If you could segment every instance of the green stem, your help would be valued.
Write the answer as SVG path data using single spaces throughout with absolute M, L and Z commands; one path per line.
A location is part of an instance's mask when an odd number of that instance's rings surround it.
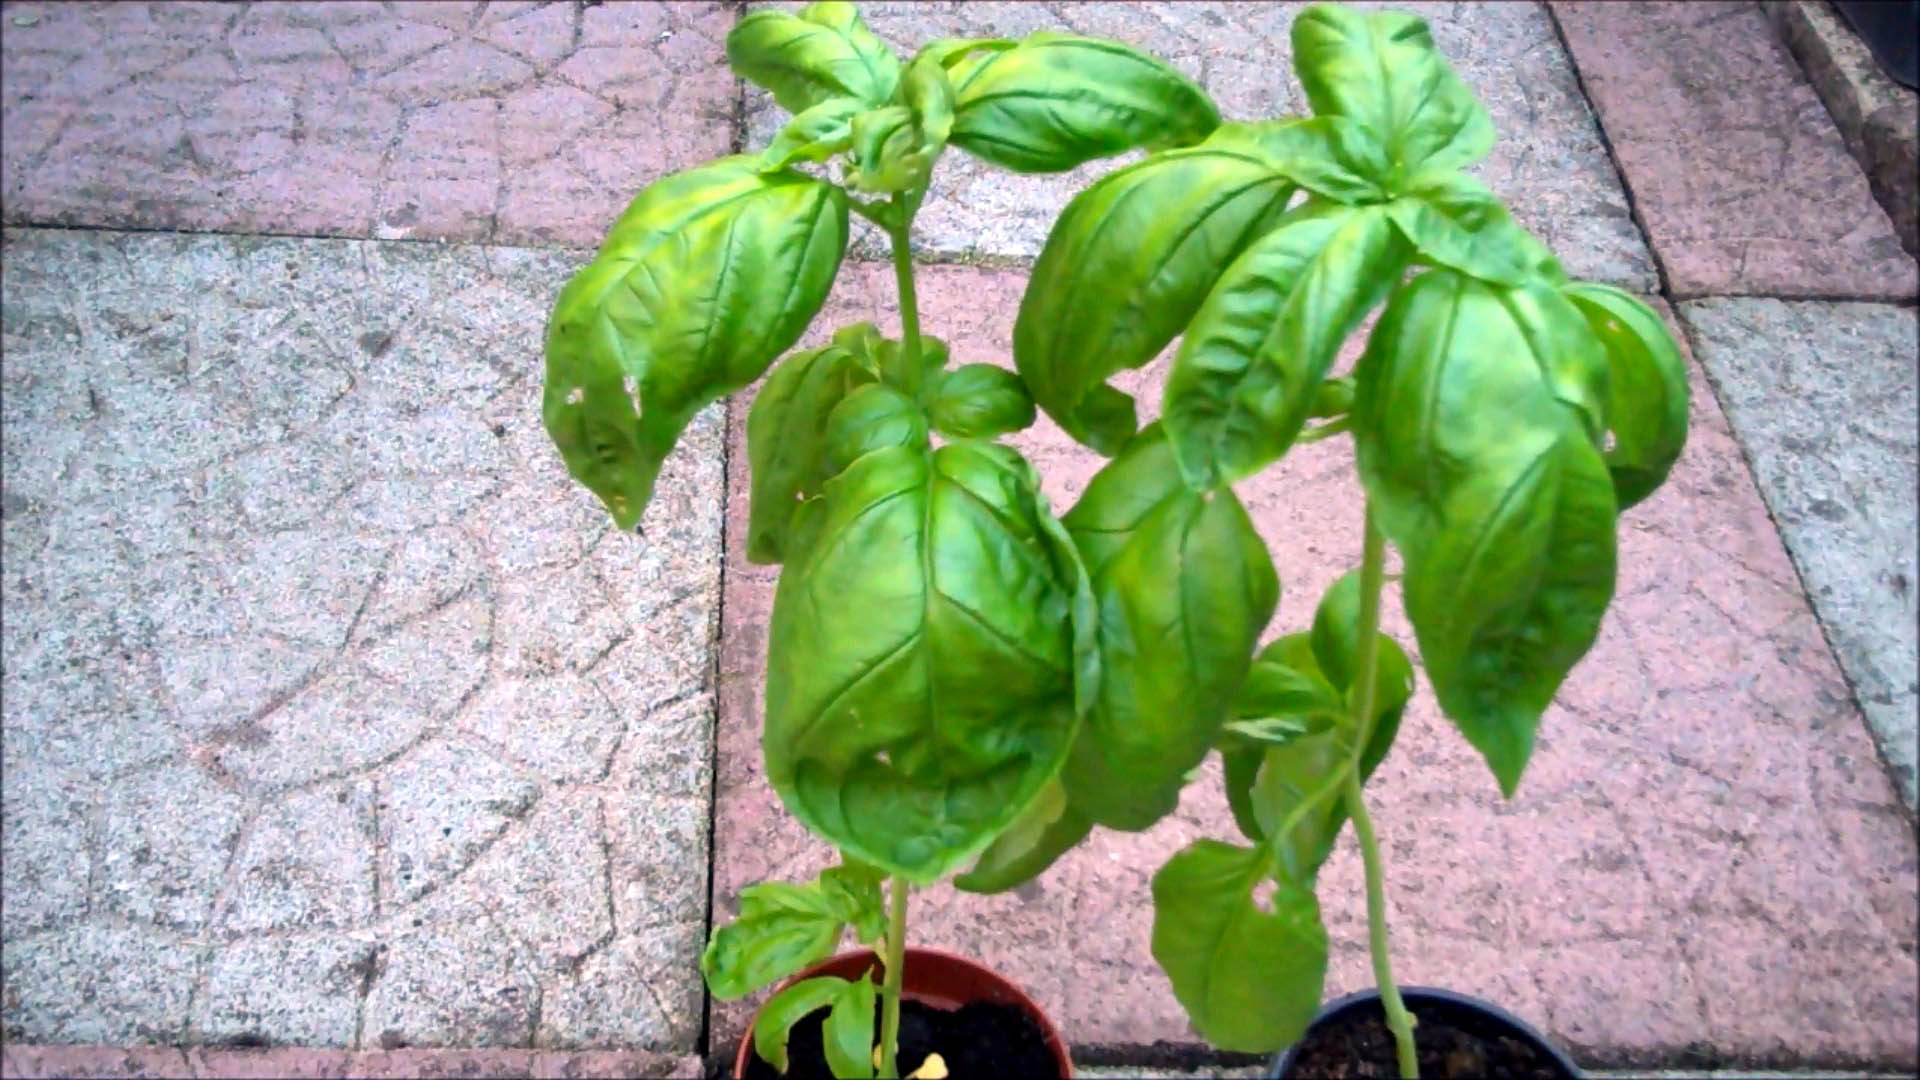
M 888 230 L 898 290 L 902 332 L 901 369 L 893 374 L 898 389 L 911 396 L 917 396 L 920 388 L 923 364 L 921 360 L 922 346 L 910 240 L 910 226 L 913 204 L 912 199 L 895 202 L 898 212 L 895 225 Z
M 1418 1078 L 1418 1065 L 1412 1018 L 1403 1003 L 1392 974 L 1385 911 L 1383 868 L 1371 820 L 1364 803 L 1357 759 L 1370 738 L 1374 718 L 1378 659 L 1380 597 L 1384 572 L 1384 541 L 1370 506 L 1366 509 L 1360 582 L 1359 653 L 1351 704 L 1354 711 L 1356 739 L 1354 750 L 1356 766 L 1346 770 L 1344 800 L 1361 851 L 1365 873 L 1370 949 L 1375 980 L 1395 1043 L 1400 1075 L 1407 1080 Z
M 884 941 L 885 954 L 882 993 L 881 1055 L 878 1076 L 884 1080 L 893 1080 L 899 1076 L 896 1055 L 900 1016 L 900 1004 L 903 981 L 908 885 L 903 878 L 896 876 L 889 881 L 889 928 Z
M 1400 1074 L 1404 1080 L 1417 1080 L 1418 1066 L 1412 1019 L 1401 998 L 1391 970 L 1385 912 L 1384 888 L 1381 861 L 1370 817 L 1365 807 L 1357 773 L 1349 773 L 1345 793 L 1346 807 L 1354 826 L 1364 864 L 1368 913 L 1369 941 L 1375 978 L 1384 1008 L 1388 1027 L 1394 1036 Z

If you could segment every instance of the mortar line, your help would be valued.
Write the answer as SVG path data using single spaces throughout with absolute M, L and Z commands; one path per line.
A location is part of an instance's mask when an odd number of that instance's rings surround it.
M 1605 151 L 1630 213 L 1655 270 L 1659 295 L 1673 303 L 1671 279 L 1663 258 L 1653 243 L 1650 230 L 1620 160 L 1618 152 L 1587 86 L 1586 80 L 1554 6 L 1542 0 L 1541 5 L 1545 10 L 1556 41 L 1567 61 L 1583 103 L 1592 119 L 1594 128 Z

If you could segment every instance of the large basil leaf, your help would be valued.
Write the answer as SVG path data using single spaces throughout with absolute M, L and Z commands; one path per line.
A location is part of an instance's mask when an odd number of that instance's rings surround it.
M 1489 282 L 1516 286 L 1536 277 L 1554 284 L 1566 281 L 1564 272 L 1550 250 L 1513 219 L 1503 204 L 1484 184 L 1463 174 L 1450 172 L 1420 178 L 1386 208 L 1393 220 L 1424 262 L 1454 269 Z
M 1381 210 L 1313 201 L 1290 213 L 1225 269 L 1185 334 L 1164 390 L 1163 421 L 1189 485 L 1204 488 L 1241 479 L 1283 455 L 1314 407 L 1316 392 L 1344 339 L 1397 282 L 1407 254 L 1405 245 Z
M 1048 784 L 1019 819 L 993 841 L 970 870 L 952 880 L 955 888 L 976 893 L 994 893 L 1016 888 L 1040 874 L 1089 834 L 1094 823 L 1069 805 L 1063 784 L 1056 780 Z
M 974 858 L 1020 814 L 1058 772 L 1096 678 L 1091 594 L 1071 541 L 1047 510 L 1031 467 L 1005 446 L 967 441 L 932 451 L 902 447 L 875 449 L 855 461 L 802 510 L 800 527 L 810 538 L 781 574 L 771 619 L 764 750 L 768 778 L 789 809 L 810 829 L 850 855 L 917 883 L 932 882 Z
M 1026 428 L 1037 418 L 1034 402 L 1016 373 L 988 364 L 969 364 L 945 373 L 935 382 L 928 403 L 928 412 L 934 429 L 950 438 L 992 438 Z
M 1327 961 L 1327 940 L 1316 897 L 1308 887 L 1280 879 L 1266 911 L 1254 904 L 1254 889 L 1270 872 L 1271 862 L 1264 851 L 1202 839 L 1175 854 L 1153 877 L 1154 918 L 1150 948 L 1197 1031 L 1216 1047 L 1233 1052 L 1267 1053 L 1297 1041 L 1318 1011 Z
M 1480 159 L 1491 149 L 1495 136 L 1491 118 L 1434 47 L 1426 20 L 1399 12 L 1364 13 L 1346 6 L 1315 4 L 1302 11 L 1291 27 L 1294 70 L 1316 114 L 1346 116 L 1360 123 L 1382 143 L 1390 163 L 1387 175 L 1379 178 L 1391 192 L 1417 174 L 1462 167 Z
M 924 411 L 918 403 L 900 391 L 886 385 L 870 384 L 856 388 L 834 407 L 828 418 L 825 441 L 827 466 L 830 473 L 839 473 L 860 457 L 875 450 L 890 447 L 924 448 L 928 440 L 928 426 Z
M 1162 427 L 1156 422 L 1134 435 L 1119 454 L 1093 476 L 1078 502 L 1063 518 L 1090 577 L 1099 576 L 1134 536 L 1143 520 L 1164 501 L 1181 489 L 1177 466 Z
M 1116 485 L 1095 482 L 1063 522 L 1100 568 L 1092 576 L 1101 670 L 1098 695 L 1063 772 L 1069 803 L 1096 823 L 1121 830 L 1144 830 L 1174 808 L 1188 772 L 1205 757 L 1247 671 L 1253 647 L 1278 603 L 1279 584 L 1267 550 L 1231 489 L 1195 493 L 1165 474 L 1144 484 L 1148 490 L 1173 488 L 1120 535 L 1111 526 L 1140 511 L 1138 494 L 1109 495 Z M 1136 473 L 1142 458 L 1172 470 L 1145 434 L 1108 468 L 1121 475 Z M 1083 523 L 1094 526 L 1084 541 L 1079 530 Z
M 1613 442 L 1604 454 L 1621 511 L 1648 497 L 1665 479 L 1686 444 L 1689 390 L 1685 359 L 1659 315 L 1638 298 L 1608 285 L 1582 282 L 1563 287 L 1563 291 L 1585 317 L 1592 332 L 1605 350 L 1608 364 L 1610 400 L 1607 414 Z
M 901 61 L 864 24 L 852 3 L 822 2 L 807 5 L 796 13 L 762 9 L 747 14 L 728 35 L 725 48 L 733 72 L 771 91 L 780 106 L 795 115 L 835 97 L 851 97 L 870 106 L 882 106 L 892 98 L 901 76 Z
M 1444 270 L 1418 277 L 1393 298 L 1373 334 L 1358 371 L 1354 429 L 1360 471 L 1380 525 L 1405 557 L 1405 602 L 1440 706 L 1487 759 L 1504 793 L 1511 795 L 1530 754 L 1538 719 L 1566 674 L 1591 645 L 1614 588 L 1616 498 L 1591 430 L 1592 385 L 1566 332 L 1540 325 L 1544 287 L 1502 289 Z
M 776 564 L 784 558 L 791 519 L 802 501 L 817 494 L 830 473 L 826 461 L 826 437 L 829 415 L 850 390 L 871 378 L 844 348 L 832 346 L 793 354 L 775 366 L 753 401 L 746 420 L 751 479 L 747 555 L 751 563 Z
M 990 53 L 966 67 L 956 80 L 952 143 L 985 160 L 1020 173 L 1065 172 L 1088 161 L 1142 147 L 1153 149 L 1189 145 L 1201 141 L 1221 123 L 1217 108 L 1198 85 L 1161 60 L 1115 41 L 1042 31 L 1028 36 L 1013 48 Z
M 1201 147 L 1162 153 L 1106 176 L 1073 199 L 1056 222 L 1036 263 L 1015 322 L 1013 342 L 1015 365 L 1039 406 L 1072 437 L 1110 456 L 1136 431 L 1134 402 L 1105 382 L 1115 372 L 1148 364 L 1188 323 L 1225 268 L 1283 212 L 1296 187 L 1231 124 Z
M 840 189 L 797 173 L 760 173 L 752 156 L 738 155 L 660 181 L 643 191 L 616 224 L 596 258 L 561 290 L 547 332 L 543 421 L 572 475 L 601 498 L 622 530 L 636 525 L 650 498 L 661 464 L 698 408 L 757 379 L 775 357 L 795 342 L 824 301 L 846 247 L 848 204 Z

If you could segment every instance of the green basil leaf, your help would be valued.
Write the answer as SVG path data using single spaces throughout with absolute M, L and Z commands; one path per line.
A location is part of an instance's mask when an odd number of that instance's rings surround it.
M 801 1020 L 818 1010 L 831 1007 L 845 995 L 850 984 L 847 980 L 832 976 L 818 976 L 794 984 L 771 997 L 764 1006 L 753 1030 L 754 1047 L 757 1055 L 784 1075 L 788 1064 L 787 1046 L 791 1028 Z
M 1202 488 L 1239 480 L 1280 457 L 1295 439 L 1315 404 L 1317 390 L 1345 338 L 1398 281 L 1407 250 L 1382 211 L 1313 201 L 1293 211 L 1228 266 L 1200 308 L 1181 343 L 1166 384 L 1162 418 L 1188 484 Z
M 1255 905 L 1252 891 L 1267 874 L 1269 863 L 1264 852 L 1210 840 L 1198 840 L 1172 857 L 1153 877 L 1154 918 L 1151 950 L 1197 1031 L 1217 1048 L 1235 1052 L 1266 1053 L 1297 1042 L 1318 1011 L 1327 961 L 1327 940 L 1316 897 L 1310 889 L 1283 880 L 1278 883 L 1267 912 Z
M 714 997 L 729 999 L 740 997 L 783 979 L 834 953 L 845 927 L 826 896 L 817 886 L 797 886 L 780 883 L 765 883 L 742 890 L 739 915 L 732 923 L 716 928 L 701 958 L 701 970 Z
M 1382 528 L 1404 555 L 1406 605 L 1440 706 L 1488 761 L 1505 794 L 1511 795 L 1531 751 L 1537 721 L 1568 672 L 1592 644 L 1614 584 L 1616 502 L 1584 409 L 1569 402 L 1576 366 L 1540 352 L 1560 348 L 1571 335 L 1543 332 L 1537 324 L 1539 287 L 1500 289 L 1448 271 L 1433 271 L 1414 280 L 1389 302 L 1358 368 L 1354 431 L 1360 472 Z
M 1279 880 L 1295 882 L 1310 888 L 1331 850 L 1347 815 L 1340 792 L 1327 793 L 1326 786 L 1352 757 L 1350 724 L 1266 750 L 1249 793 L 1253 814 L 1279 866 Z M 1302 803 L 1317 796 L 1320 802 L 1302 814 L 1283 836 L 1281 831 Z
M 1446 525 L 1417 559 L 1409 558 L 1405 582 L 1406 604 L 1440 706 L 1488 761 L 1505 795 L 1511 797 L 1531 752 L 1538 721 L 1571 668 L 1591 647 L 1615 585 L 1617 509 L 1610 478 L 1596 448 L 1578 432 L 1568 432 L 1524 469 L 1490 471 L 1453 494 L 1445 510 Z
M 845 349 L 830 346 L 792 354 L 773 369 L 752 403 L 746 422 L 751 477 L 747 556 L 755 564 L 775 564 L 784 560 L 792 518 L 802 500 L 817 495 L 828 476 L 826 442 L 829 414 L 865 375 Z
M 848 96 L 874 107 L 886 104 L 893 96 L 901 75 L 900 60 L 864 24 L 852 3 L 812 3 L 795 13 L 762 9 L 747 14 L 728 35 L 725 48 L 733 72 L 772 92 L 779 106 L 795 114 L 836 97 Z
M 1177 467 L 1163 429 L 1157 422 L 1135 434 L 1114 458 L 1095 474 L 1075 506 L 1060 520 L 1072 537 L 1090 577 L 1098 576 L 1129 542 L 1147 516 L 1181 488 Z
M 889 193 L 907 190 L 921 185 L 931 167 L 931 158 L 923 151 L 911 110 L 902 105 L 891 105 L 858 114 L 852 120 L 852 167 L 848 178 L 856 189 L 865 192 Z
M 1464 167 L 1487 155 L 1495 139 L 1491 117 L 1434 47 L 1426 20 L 1399 12 L 1366 13 L 1344 6 L 1313 4 L 1296 17 L 1291 30 L 1294 70 L 1316 115 L 1341 115 L 1357 121 L 1385 147 L 1390 172 L 1378 178 L 1391 191 L 1416 173 Z
M 1274 168 L 1304 188 L 1338 203 L 1349 204 L 1382 201 L 1387 195 L 1377 179 L 1388 170 L 1384 149 L 1374 136 L 1358 123 L 1342 115 L 1296 118 L 1223 126 L 1221 134 L 1237 131 L 1270 160 Z
M 820 891 L 835 916 L 853 927 L 859 943 L 871 945 L 884 936 L 886 917 L 882 892 L 885 876 L 876 868 L 856 860 L 844 859 L 842 865 L 825 869 L 819 877 Z
M 1357 667 L 1360 641 L 1360 574 L 1356 569 L 1343 575 L 1328 589 L 1317 606 L 1309 637 L 1312 656 L 1329 684 L 1343 695 L 1350 695 Z M 1414 688 L 1413 666 L 1403 649 L 1392 638 L 1381 632 L 1376 656 L 1375 725 L 1376 741 L 1362 754 L 1362 761 L 1376 764 L 1387 748 L 1377 741 L 1383 729 L 1389 742 Z M 1373 765 L 1367 763 L 1363 771 L 1370 774 Z
M 1147 364 L 1184 329 L 1226 267 L 1282 213 L 1296 188 L 1230 126 L 1202 147 L 1162 153 L 1108 175 L 1072 199 L 1055 224 L 1034 267 L 1015 322 L 1013 344 L 1016 367 L 1039 406 L 1072 437 L 1108 456 L 1117 452 L 1137 428 L 1133 399 L 1104 383 L 1113 373 Z
M 835 1001 L 823 1027 L 823 1050 L 829 1069 L 838 1080 L 869 1080 L 874 1074 L 874 1017 L 877 987 L 873 984 L 871 968 L 858 980 L 847 983 Z
M 836 474 L 844 470 L 860 457 L 875 450 L 892 447 L 925 448 L 928 438 L 926 414 L 917 402 L 894 388 L 879 384 L 869 384 L 855 389 L 834 407 L 827 421 L 826 460 L 829 472 Z
M 924 49 L 908 65 L 900 89 L 901 100 L 912 112 L 915 124 L 921 135 L 921 148 L 935 156 L 949 139 L 954 120 L 955 97 L 942 54 L 929 52 Z
M 865 104 L 852 97 L 836 97 L 809 108 L 794 116 L 761 154 L 758 160 L 763 171 L 778 171 L 798 161 L 819 162 L 850 148 L 853 140 L 852 120 L 865 109 Z
M 1013 48 L 989 54 L 956 79 L 952 143 L 992 163 L 1023 174 L 1067 171 L 1091 160 L 1143 147 L 1153 149 L 1189 145 L 1201 141 L 1221 123 L 1217 108 L 1198 85 L 1161 60 L 1117 42 L 1068 34 L 1044 32 L 1030 35 Z
M 946 373 L 935 384 L 927 407 L 933 428 L 949 438 L 991 438 L 1027 428 L 1037 419 L 1035 405 L 1024 384 L 1014 372 L 988 364 L 979 363 L 966 365 Z
M 976 893 L 995 893 L 1010 890 L 1031 881 L 1089 834 L 1094 823 L 1069 805 L 1063 785 L 1057 780 L 1050 782 L 1022 815 L 994 840 L 971 869 L 953 880 L 955 888 Z
M 1103 529 L 1091 541 L 1101 569 L 1092 575 L 1101 670 L 1098 694 L 1062 773 L 1070 804 L 1097 824 L 1121 830 L 1144 830 L 1174 808 L 1187 775 L 1207 754 L 1248 670 L 1252 649 L 1278 603 L 1279 583 L 1267 550 L 1231 489 L 1200 493 L 1182 488 L 1169 476 L 1145 484 L 1146 489 L 1175 489 L 1137 518 L 1125 538 Z M 1113 508 L 1099 506 L 1113 486 L 1095 482 L 1064 523 L 1079 544 L 1078 523 L 1131 517 L 1139 510 L 1138 492 L 1127 492 Z M 1115 472 L 1134 473 L 1143 456 L 1171 472 L 1171 462 L 1138 439 Z
M 1606 354 L 1609 373 L 1609 404 L 1607 413 L 1613 444 L 1603 453 L 1621 511 L 1637 503 L 1659 488 L 1682 452 L 1687 438 L 1689 387 L 1685 360 L 1661 317 L 1641 300 L 1612 286 L 1582 282 L 1563 287 L 1563 292 L 1579 309 Z
M 1253 810 L 1251 790 L 1265 757 L 1265 748 L 1257 744 L 1224 740 L 1220 750 L 1223 768 L 1223 785 L 1231 813 L 1237 826 L 1246 838 L 1257 843 L 1263 843 L 1266 834 Z
M 1480 182 L 1463 174 L 1450 172 L 1416 179 L 1403 196 L 1387 205 L 1388 214 L 1424 262 L 1457 270 L 1485 281 L 1516 286 L 1535 278 L 1552 282 L 1566 279 L 1551 251 L 1515 221 L 1500 200 Z
M 1091 594 L 1072 542 L 1048 511 L 1031 467 L 1007 447 L 967 440 L 932 451 L 895 447 L 868 452 L 827 483 L 822 497 L 809 503 L 808 542 L 781 574 L 771 619 L 764 747 L 767 776 L 789 809 L 811 830 L 849 855 L 924 885 L 972 860 L 1023 811 L 1059 771 L 1096 677 Z
M 1287 720 L 1300 736 L 1315 733 L 1348 721 L 1344 695 L 1321 671 L 1307 644 L 1307 634 L 1292 634 L 1281 637 L 1263 649 L 1254 660 L 1233 706 L 1234 716 L 1241 720 Z M 1260 730 L 1281 737 L 1265 740 L 1277 744 L 1290 742 L 1284 727 L 1272 726 Z
M 751 156 L 739 155 L 658 182 L 641 192 L 594 259 L 561 290 L 548 327 L 543 422 L 572 475 L 601 498 L 622 530 L 635 526 L 645 508 L 662 463 L 697 409 L 756 380 L 777 355 L 793 345 L 824 301 L 845 250 L 848 204 L 841 190 L 796 173 L 761 174 Z

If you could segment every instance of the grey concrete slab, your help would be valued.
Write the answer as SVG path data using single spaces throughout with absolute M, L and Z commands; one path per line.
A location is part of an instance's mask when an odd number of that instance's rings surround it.
M 57 1043 L 251 1038 L 306 1047 L 621 1046 L 687 1054 L 699 1034 L 698 938 L 705 924 L 714 644 L 723 500 L 721 410 L 702 413 L 666 470 L 643 537 L 619 533 L 562 468 L 539 423 L 540 351 L 548 305 L 582 253 L 357 241 L 14 230 L 5 233 L 0 429 L 0 603 L 0 743 L 4 743 L 5 1029 L 10 1039 Z
M 1860 303 L 1789 302 L 1771 299 L 1711 299 L 1679 305 L 1700 357 L 1741 441 L 1759 485 L 1879 746 L 1910 809 L 1916 801 L 1916 679 L 1920 677 L 1920 645 L 1916 645 L 1916 591 L 1920 589 L 1916 552 L 1916 487 L 1920 485 L 1920 419 L 1916 419 L 1916 355 L 1920 355 L 1914 308 Z
M 1559 251 L 1574 275 L 1648 292 L 1656 288 L 1655 271 L 1587 104 L 1546 12 L 1532 3 L 1468 4 L 1406 2 L 1357 6 L 1408 10 L 1429 19 L 1436 43 L 1492 112 L 1500 137 L 1491 156 L 1472 170 L 1507 201 L 1518 218 Z M 861 5 L 875 32 L 906 55 L 927 41 L 946 36 L 1016 36 L 1051 28 L 1113 38 L 1150 50 L 1203 84 L 1229 119 L 1257 119 L 1302 113 L 1308 108 L 1291 72 L 1289 27 L 1305 3 L 952 3 L 881 2 Z M 1036 256 L 1055 217 L 1073 195 L 1129 158 L 1096 162 L 1056 176 L 1019 176 L 988 166 L 954 149 L 943 157 L 915 233 L 924 256 L 942 260 L 1025 260 Z M 747 145 L 764 146 L 785 119 L 766 93 L 748 87 Z M 867 258 L 885 258 L 885 239 L 864 222 L 857 222 L 854 250 Z

